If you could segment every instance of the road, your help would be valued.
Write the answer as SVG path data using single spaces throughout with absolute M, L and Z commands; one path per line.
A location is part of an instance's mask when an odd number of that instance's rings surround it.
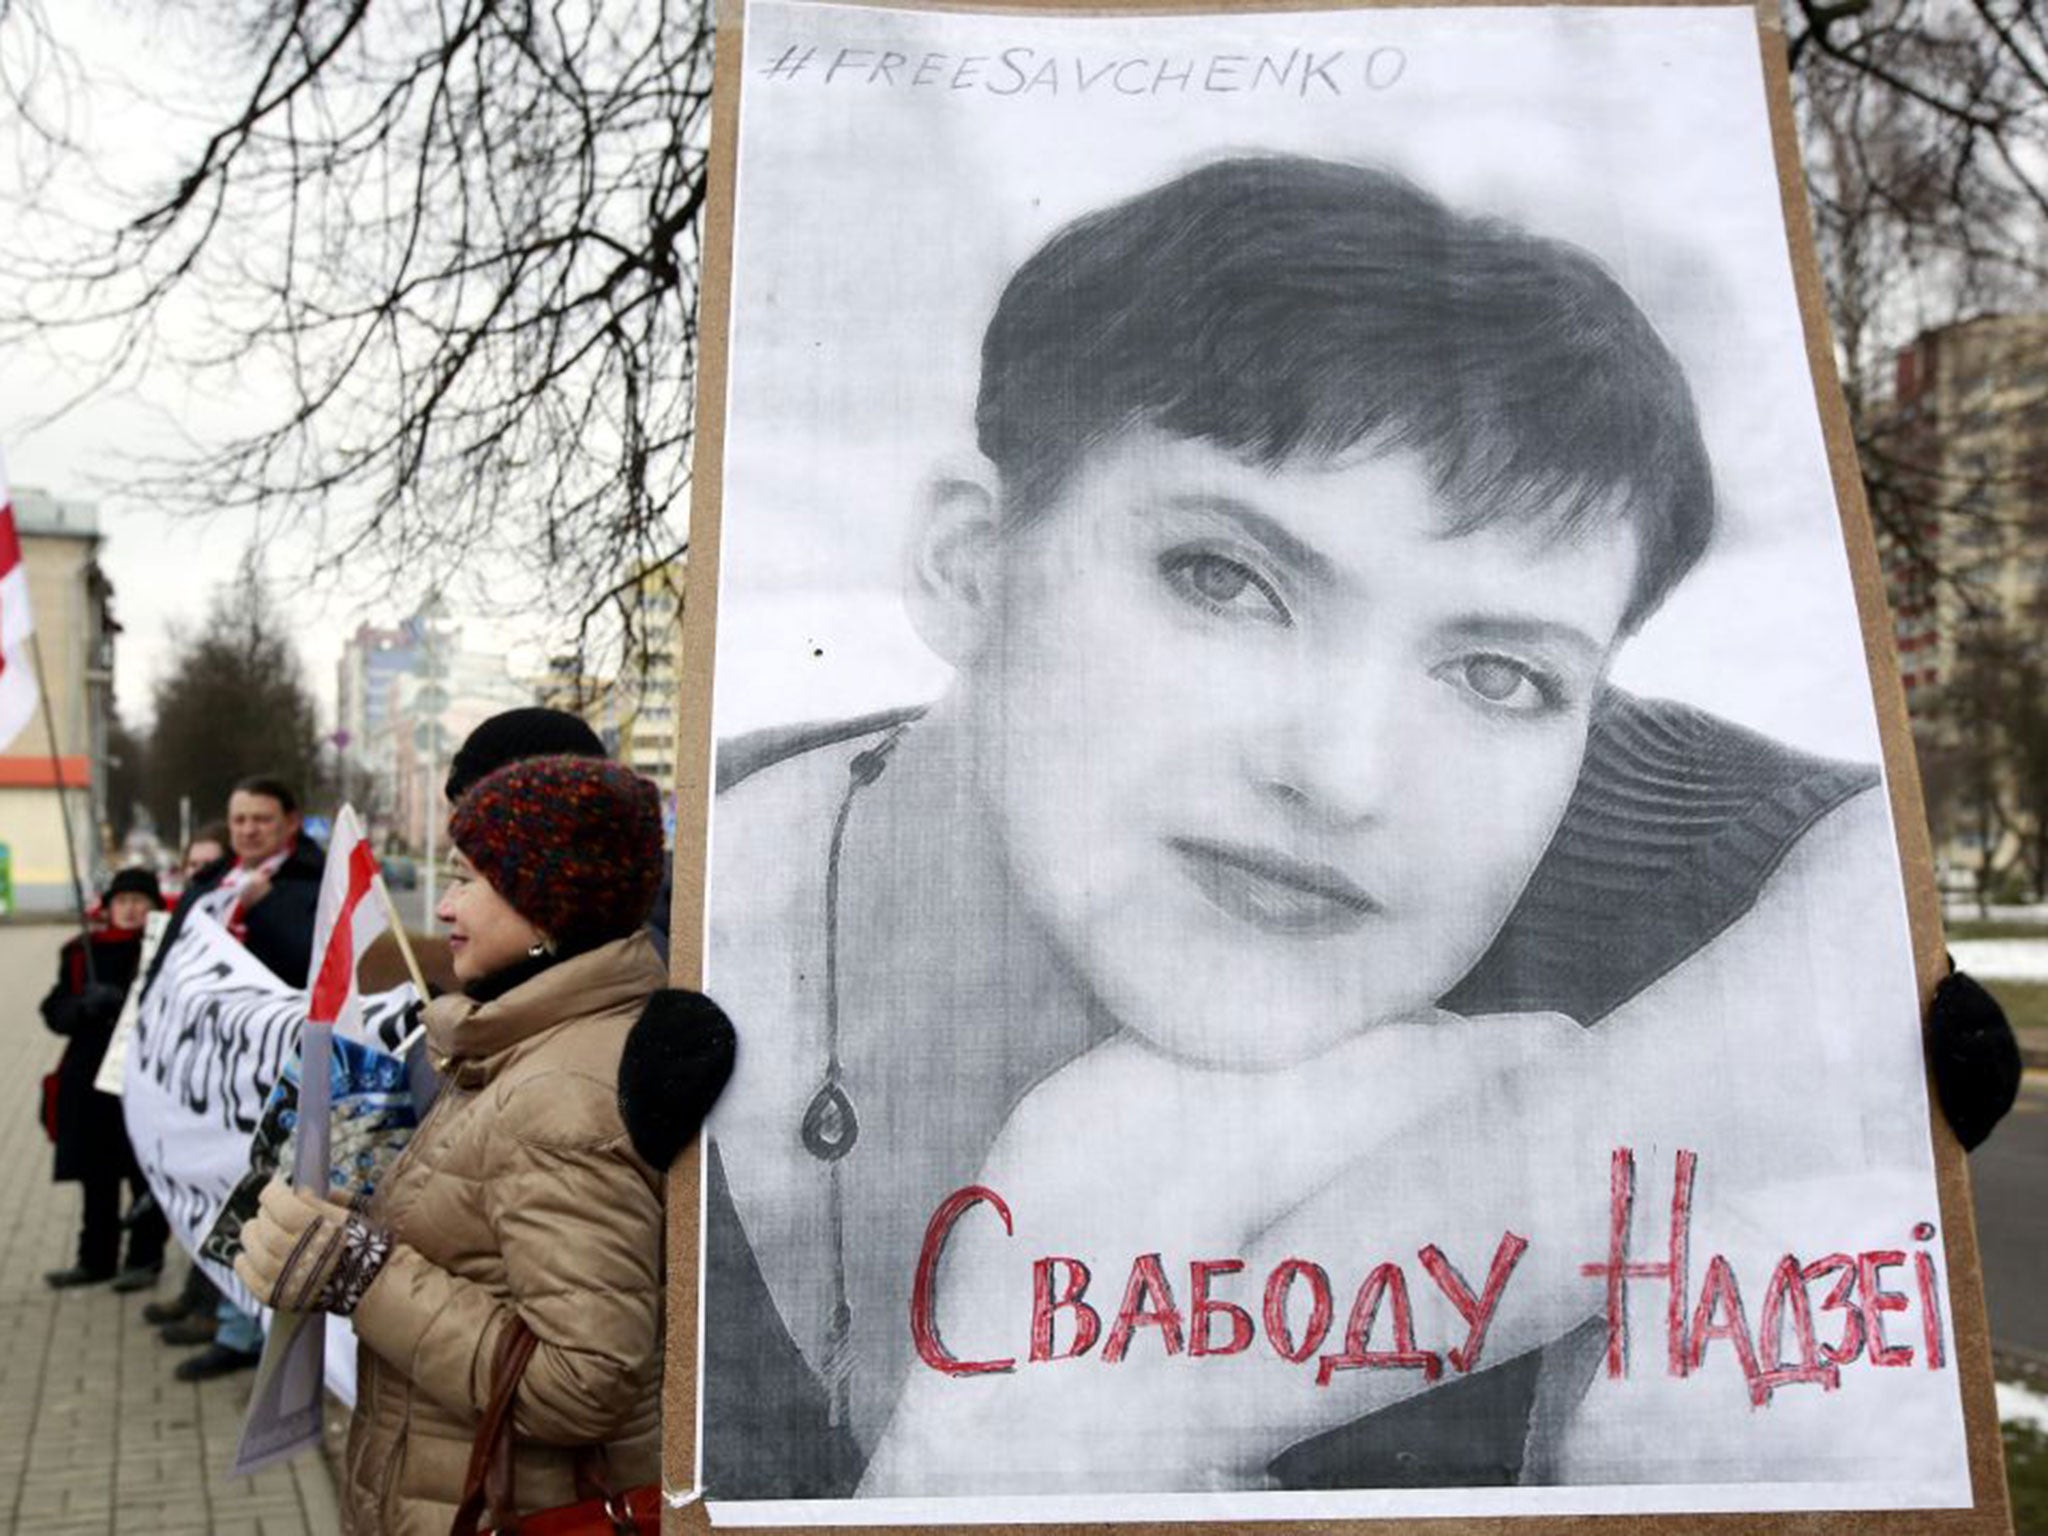
M 2029 1071 L 2021 1097 L 2012 1114 L 1970 1158 L 1973 1188 L 1991 1331 L 1995 1343 L 2048 1361 L 2048 1220 L 2048 1073 Z
M 423 886 L 417 885 L 411 888 L 393 888 L 391 894 L 407 932 L 416 933 L 434 932 L 438 929 L 425 909 Z

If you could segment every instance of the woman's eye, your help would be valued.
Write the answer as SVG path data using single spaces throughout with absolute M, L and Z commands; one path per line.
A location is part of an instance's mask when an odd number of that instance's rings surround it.
M 1562 700 L 1562 690 L 1548 674 L 1512 658 L 1494 654 L 1479 654 L 1456 659 L 1439 673 L 1489 705 L 1512 713 L 1543 713 L 1558 708 Z
M 1245 562 L 1208 550 L 1184 549 L 1169 552 L 1160 559 L 1160 570 L 1171 588 L 1189 603 L 1209 611 L 1230 614 L 1291 628 L 1294 619 L 1272 584 Z

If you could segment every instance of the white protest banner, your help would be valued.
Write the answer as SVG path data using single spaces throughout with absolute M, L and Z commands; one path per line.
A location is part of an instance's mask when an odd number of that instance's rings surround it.
M 142 1002 L 124 1066 L 123 1097 L 128 1134 L 148 1183 L 180 1244 L 236 1305 L 254 1311 L 257 1304 L 218 1252 L 207 1252 L 203 1241 L 223 1217 L 245 1217 L 262 1179 L 251 1182 L 252 1156 L 266 1155 L 274 1168 L 277 1146 L 251 1147 L 279 1077 L 298 1050 L 307 995 L 282 983 L 210 918 L 193 911 L 175 939 Z M 416 995 L 407 987 L 364 999 L 365 1032 L 373 1042 L 396 1043 Z M 340 1396 L 352 1396 L 352 1371 L 329 1372 L 328 1386 Z M 329 1361 L 352 1366 L 352 1350 L 329 1351 Z
M 142 1001 L 124 1069 L 123 1094 L 128 1133 L 149 1184 L 180 1243 L 193 1253 L 248 1166 L 250 1140 L 286 1058 L 297 1049 L 305 994 L 287 986 L 236 943 L 211 917 L 190 912 Z M 229 1269 L 217 1262 L 196 1259 L 236 1305 L 254 1311 L 254 1300 Z

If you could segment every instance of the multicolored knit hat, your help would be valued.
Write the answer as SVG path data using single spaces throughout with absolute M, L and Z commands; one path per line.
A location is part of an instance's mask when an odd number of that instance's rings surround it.
M 657 787 L 619 764 L 578 756 L 542 756 L 513 763 L 481 778 L 458 803 L 450 822 L 451 839 L 481 875 L 521 915 L 552 939 L 561 953 L 575 953 L 630 934 L 645 922 L 663 878 L 664 860 L 661 811 Z

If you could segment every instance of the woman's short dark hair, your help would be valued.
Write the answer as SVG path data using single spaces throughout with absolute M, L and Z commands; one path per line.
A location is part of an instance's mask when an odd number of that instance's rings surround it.
M 1258 156 L 1216 162 L 1069 225 L 1023 264 L 1007 286 L 984 338 L 977 426 L 981 449 L 1001 473 L 1008 516 L 1027 519 L 1051 504 L 1086 451 L 1136 424 L 1212 443 L 1263 466 L 1351 451 L 1417 451 L 1432 469 L 1439 493 L 1461 509 L 1452 536 L 1513 516 L 1535 518 L 1552 537 L 1625 520 L 1638 534 L 1639 564 L 1624 629 L 1636 627 L 1702 554 L 1713 526 L 1713 480 L 1689 386 L 1677 361 L 1633 300 L 1590 254 L 1563 242 L 1537 238 L 1501 221 L 1461 215 L 1400 177 L 1378 169 L 1295 156 Z

